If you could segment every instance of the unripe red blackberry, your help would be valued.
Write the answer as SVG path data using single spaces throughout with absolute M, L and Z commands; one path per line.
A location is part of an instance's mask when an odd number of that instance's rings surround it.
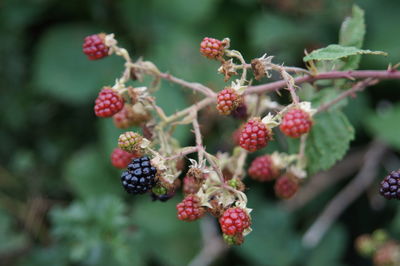
M 224 89 L 218 93 L 217 98 L 217 107 L 216 107 L 220 114 L 224 115 L 228 115 L 238 107 L 242 104 L 243 100 L 242 96 L 237 93 L 234 89 L 230 88 L 226 88 Z
M 213 38 L 205 37 L 202 41 L 200 45 L 200 50 L 201 54 L 211 59 L 217 59 L 223 56 L 225 47 L 222 41 Z
M 195 195 L 191 194 L 187 196 L 186 196 L 181 203 L 177 204 L 176 208 L 177 210 L 177 218 L 183 221 L 192 221 L 196 220 L 200 218 L 204 215 L 205 211 L 205 209 L 200 205 L 201 203 L 200 199 Z
M 128 193 L 133 194 L 141 194 L 145 193 L 153 188 L 156 183 L 156 177 L 157 169 L 151 165 L 150 159 L 146 156 L 139 158 L 135 159 L 127 166 L 128 170 L 123 172 L 121 176 L 121 181 L 123 186 Z
M 133 159 L 139 157 L 139 155 L 135 153 L 130 153 L 123 150 L 119 148 L 115 148 L 112 153 L 111 156 L 111 161 L 113 166 L 117 168 L 122 169 L 126 168 L 131 161 Z
M 276 178 L 279 174 L 279 170 L 273 163 L 273 161 L 270 155 L 263 155 L 265 156 L 260 156 L 254 159 L 251 164 L 248 170 L 248 173 L 251 178 L 255 180 L 263 182 L 266 181 L 270 181 Z
M 398 170 L 392 172 L 381 181 L 380 186 L 379 193 L 387 199 L 400 199 L 400 170 Z
M 95 101 L 95 105 L 94 109 L 96 116 L 101 117 L 110 117 L 117 113 L 123 108 L 124 104 L 124 102 L 121 96 L 110 87 L 104 87 L 100 92 L 96 100 Z
M 129 127 L 134 126 L 133 120 L 134 114 L 132 110 L 132 106 L 128 104 L 125 104 L 122 110 L 117 113 L 113 116 L 113 120 L 116 127 L 119 128 L 124 129 Z
M 103 33 L 99 33 L 101 34 L 96 34 L 85 37 L 83 45 L 83 52 L 87 55 L 90 60 L 95 60 L 103 58 L 107 56 L 109 52 L 109 48 L 105 45 L 104 40 L 106 35 Z
M 308 133 L 310 130 L 312 126 L 312 122 L 310 114 L 303 110 L 299 108 L 293 108 L 286 113 L 284 114 L 283 119 L 280 125 L 280 130 L 286 135 L 293 138 L 297 138 L 304 134 Z
M 244 230 L 250 227 L 251 221 L 250 223 L 250 218 L 246 211 L 240 208 L 236 207 L 232 208 L 230 208 L 226 210 L 220 218 L 219 221 L 222 232 L 227 235 L 237 235 L 243 233 Z
M 274 186 L 275 194 L 280 198 L 284 199 L 288 199 L 294 196 L 298 190 L 299 186 L 298 180 L 293 176 L 287 174 L 277 179 Z
M 183 190 L 185 195 L 193 194 L 197 193 L 200 188 L 201 184 L 194 178 L 196 177 L 190 176 L 185 176 L 183 180 Z
M 272 131 L 264 124 L 262 122 L 260 118 L 252 118 L 244 125 L 240 135 L 240 146 L 250 152 L 253 152 L 267 146 L 268 142 L 272 137 Z

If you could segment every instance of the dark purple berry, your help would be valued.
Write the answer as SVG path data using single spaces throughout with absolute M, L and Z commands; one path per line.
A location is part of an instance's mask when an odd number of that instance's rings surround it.
M 151 166 L 150 159 L 146 156 L 139 158 L 135 159 L 127 166 L 128 170 L 124 171 L 121 176 L 121 181 L 123 186 L 128 193 L 133 194 L 141 194 L 145 193 L 153 188 L 156 183 L 155 176 L 157 171 L 156 168 Z
M 387 199 L 400 199 L 400 170 L 396 171 L 393 171 L 381 181 L 379 191 L 381 195 Z

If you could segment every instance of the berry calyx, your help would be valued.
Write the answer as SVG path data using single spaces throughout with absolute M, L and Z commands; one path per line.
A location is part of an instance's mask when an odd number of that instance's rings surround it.
M 202 41 L 200 45 L 200 50 L 201 54 L 211 59 L 216 59 L 221 58 L 224 53 L 225 46 L 222 41 L 213 38 L 205 37 Z
M 273 161 L 270 155 L 263 155 L 265 156 L 260 156 L 253 160 L 248 170 L 248 173 L 251 178 L 255 180 L 263 182 L 266 181 L 270 181 L 276 178 L 279 174 L 279 170 L 275 165 L 274 167 Z
M 110 87 L 104 87 L 100 92 L 96 100 L 95 99 L 95 104 L 94 109 L 96 116 L 101 117 L 110 117 L 119 112 L 123 107 L 124 106 L 124 102 L 121 96 Z
M 232 208 L 230 208 L 226 210 L 220 218 L 219 221 L 221 228 L 222 232 L 227 235 L 237 235 L 242 234 L 244 230 L 250 227 L 251 221 L 250 223 L 250 218 L 246 211 L 240 208 L 236 207 Z
M 234 89 L 230 88 L 226 88 L 224 89 L 218 93 L 217 98 L 217 107 L 216 107 L 220 114 L 224 115 L 228 115 L 242 104 L 243 100 L 242 96 L 237 93 Z
M 223 234 L 223 238 L 225 243 L 231 246 L 234 245 L 240 245 L 244 242 L 244 238 L 242 234 L 234 235 L 229 235 Z
M 266 125 L 262 123 L 260 118 L 252 118 L 244 125 L 242 130 L 240 134 L 240 146 L 250 152 L 253 152 L 267 146 L 268 142 L 272 137 L 272 132 Z
M 104 40 L 106 35 L 103 33 L 99 33 L 101 34 L 96 34 L 85 37 L 83 45 L 83 52 L 87 55 L 88 59 L 93 60 L 95 60 L 103 58 L 109 55 L 109 49 L 105 44 Z
M 287 174 L 277 179 L 274 186 L 275 194 L 280 198 L 284 199 L 288 199 L 294 196 L 299 188 L 299 184 L 297 180 L 294 176 Z
M 143 156 L 143 157 L 135 159 L 128 165 L 127 170 L 122 173 L 121 177 L 121 181 L 123 186 L 128 193 L 133 194 L 141 194 L 145 193 L 150 190 L 155 186 L 156 182 L 156 177 L 157 169 L 151 165 L 151 162 L 148 156 Z
M 112 153 L 111 156 L 111 161 L 113 166 L 117 168 L 122 169 L 126 168 L 131 161 L 133 159 L 139 157 L 139 155 L 135 153 L 130 153 L 123 150 L 119 148 L 115 148 Z
M 141 145 L 143 138 L 140 134 L 130 131 L 129 131 L 120 135 L 118 141 L 118 146 L 123 150 L 131 153 L 136 152 L 138 152 L 142 150 L 140 145 Z
M 400 170 L 398 170 L 392 172 L 381 181 L 379 191 L 381 195 L 387 199 L 400 199 Z
M 187 196 L 186 196 L 181 203 L 177 204 L 176 208 L 177 210 L 177 216 L 179 220 L 186 221 L 192 221 L 196 220 L 200 218 L 204 215 L 205 211 L 205 209 L 200 205 L 201 201 L 200 200 L 196 195 L 191 194 Z
M 293 138 L 297 138 L 304 134 L 308 133 L 310 130 L 312 126 L 312 122 L 310 114 L 303 110 L 299 108 L 293 108 L 286 113 L 284 114 L 283 119 L 280 125 L 280 130 L 286 135 Z

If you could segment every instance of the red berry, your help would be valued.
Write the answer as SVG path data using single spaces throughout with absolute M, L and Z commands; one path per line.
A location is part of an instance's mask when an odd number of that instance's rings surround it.
M 277 179 L 274 186 L 275 194 L 279 197 L 283 199 L 288 199 L 295 195 L 298 189 L 299 185 L 297 180 L 293 177 L 289 175 L 285 175 Z
M 191 176 L 185 176 L 183 179 L 183 190 L 185 194 L 186 195 L 193 194 L 197 193 L 200 188 L 201 184 L 200 183 L 196 181 L 195 177 Z
M 122 169 L 127 168 L 128 164 L 130 163 L 132 159 L 140 157 L 138 154 L 134 153 L 129 153 L 120 149 L 121 148 L 115 148 L 112 153 L 111 156 L 111 160 L 112 164 L 114 167 Z
M 105 44 L 104 42 L 105 34 L 101 33 L 100 34 L 96 34 L 85 37 L 83 45 L 83 52 L 87 55 L 90 60 L 95 60 L 103 58 L 107 56 L 108 56 L 109 49 Z
M 193 221 L 198 219 L 202 217 L 205 213 L 204 208 L 200 206 L 200 200 L 196 195 L 190 194 L 183 199 L 183 201 L 176 206 L 178 219 L 182 220 L 183 221 Z
M 261 182 L 266 181 L 270 181 L 274 179 L 278 176 L 279 172 L 279 171 L 273 164 L 272 158 L 268 155 L 263 155 L 265 156 L 260 156 L 253 160 L 248 170 L 249 176 L 254 179 Z
M 118 112 L 123 108 L 124 104 L 122 97 L 117 94 L 119 93 L 117 93 L 109 87 L 104 87 L 100 92 L 95 102 L 95 105 L 94 109 L 96 116 L 103 117 L 110 117 L 112 116 Z
M 222 57 L 222 56 L 224 52 L 224 43 L 219 40 L 213 38 L 205 37 L 202 41 L 200 45 L 200 50 L 201 54 L 211 59 L 216 59 Z
M 230 208 L 226 210 L 220 218 L 219 221 L 221 228 L 223 233 L 227 235 L 235 235 L 240 234 L 246 229 L 250 226 L 250 218 L 248 214 L 242 209 L 237 207 L 233 207 L 235 208 Z
M 312 125 L 312 121 L 310 116 L 307 112 L 303 110 L 298 108 L 295 108 L 290 110 L 284 115 L 282 123 L 280 124 L 280 128 L 283 133 L 288 136 L 293 138 L 297 138 L 304 134 L 309 132 Z
M 248 151 L 253 152 L 262 148 L 267 145 L 272 136 L 272 131 L 264 124 L 263 124 L 259 118 L 252 118 L 245 124 L 241 132 L 240 137 L 240 146 Z
M 224 115 L 228 115 L 243 103 L 242 97 L 233 89 L 231 88 L 226 88 L 224 89 L 218 93 L 217 98 L 217 107 L 216 107 L 220 114 Z

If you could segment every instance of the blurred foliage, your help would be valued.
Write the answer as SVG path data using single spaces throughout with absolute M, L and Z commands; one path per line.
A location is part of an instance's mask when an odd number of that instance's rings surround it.
M 206 0 L 198 1 L 176 0 L 125 0 L 115 1 L 73 0 L 67 1 L 45 0 L 3 0 L 0 4 L 0 59 L 0 140 L 0 264 L 21 265 L 186 265 L 202 247 L 198 222 L 191 224 L 182 223 L 175 218 L 175 206 L 180 196 L 166 203 L 151 202 L 149 197 L 134 198 L 126 196 L 119 186 L 119 172 L 111 167 L 109 157 L 120 131 L 114 127 L 111 120 L 98 120 L 93 113 L 93 103 L 100 86 L 112 84 L 122 69 L 122 59 L 112 57 L 96 62 L 89 62 L 81 51 L 82 40 L 86 35 L 97 32 L 114 32 L 122 44 L 132 51 L 135 59 L 142 56 L 155 62 L 161 69 L 188 80 L 201 82 L 217 90 L 224 86 L 220 75 L 216 73 L 217 63 L 203 59 L 197 49 L 203 36 L 219 38 L 230 37 L 234 48 L 243 52 L 247 60 L 265 53 L 275 56 L 274 62 L 303 66 L 304 49 L 310 51 L 336 43 L 341 45 L 388 52 L 390 56 L 364 56 L 360 63 L 360 68 L 385 69 L 388 64 L 400 62 L 400 38 L 397 27 L 400 4 L 398 0 L 375 1 L 371 0 Z M 355 254 L 351 241 L 360 233 L 373 231 L 376 227 L 389 228 L 399 237 L 400 210 L 393 202 L 378 211 L 370 207 L 365 196 L 356 201 L 333 227 L 314 250 L 306 250 L 301 244 L 301 236 L 331 197 L 341 188 L 342 184 L 330 188 L 303 209 L 292 213 L 283 209 L 275 199 L 269 184 L 259 185 L 247 180 L 250 190 L 249 205 L 253 210 L 253 233 L 248 236 L 244 245 L 233 249 L 217 261 L 215 265 L 366 265 Z M 316 143 L 306 152 L 314 162 L 312 171 L 329 168 L 349 149 L 364 146 L 373 138 L 379 137 L 397 150 L 400 146 L 397 135 L 400 113 L 396 100 L 400 99 L 399 82 L 385 81 L 352 99 L 338 103 L 330 113 L 318 115 L 314 135 L 331 136 L 326 143 L 319 143 L 321 137 L 309 138 Z M 212 110 L 208 110 L 202 120 L 206 146 L 212 151 L 229 150 L 231 146 L 230 134 L 239 124 L 232 119 L 218 120 Z M 179 87 L 164 82 L 156 97 L 168 114 L 189 105 L 197 98 Z M 309 84 L 302 85 L 301 97 L 317 103 L 325 102 L 339 94 L 338 86 L 348 86 L 342 81 L 316 84 L 325 89 L 318 91 Z M 288 143 L 277 133 L 267 152 L 279 148 L 294 150 L 298 142 Z M 194 143 L 189 128 L 180 127 L 175 136 L 184 144 Z M 360 56 L 352 54 L 342 69 L 354 69 L 359 64 Z M 43 200 L 43 210 L 39 212 L 32 199 L 40 196 Z M 365 12 L 351 7 L 358 3 Z M 333 64 L 324 63 L 323 67 L 329 69 Z M 356 139 L 351 143 L 354 127 Z M 360 219 L 354 220 L 355 211 Z M 32 213 L 38 213 L 33 220 Z

